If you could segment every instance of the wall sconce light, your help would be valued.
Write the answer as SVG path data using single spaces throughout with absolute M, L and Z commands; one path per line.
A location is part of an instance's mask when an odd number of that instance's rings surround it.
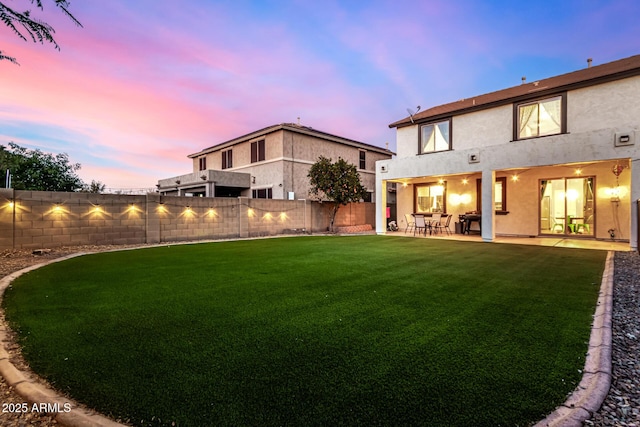
M 575 175 L 580 176 L 582 173 L 582 169 L 578 168 L 575 171 Z
M 254 185 L 256 182 L 256 178 L 255 176 L 251 176 L 251 181 Z
M 514 173 L 511 177 L 511 181 L 514 182 L 520 181 L 519 180 L 519 175 L 515 174 Z
M 469 181 L 468 178 L 463 178 L 462 180 L 462 184 L 465 185 L 467 185 Z
M 181 182 L 181 180 L 175 180 L 175 182 L 178 186 Z
M 52 212 L 58 213 L 62 212 L 63 209 L 62 208 L 59 204 L 55 204 L 52 210 L 54 211 Z
M 205 175 L 201 175 L 200 177 L 203 181 L 207 179 L 207 176 Z

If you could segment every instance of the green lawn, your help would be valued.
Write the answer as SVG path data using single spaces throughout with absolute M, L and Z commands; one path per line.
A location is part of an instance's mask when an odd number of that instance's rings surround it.
M 189 426 L 222 425 L 348 425 L 523 426 L 540 419 L 565 400 L 580 379 L 606 253 L 597 251 L 378 236 L 304 237 L 161 247 L 84 256 L 36 270 L 18 279 L 6 293 L 3 304 L 7 318 L 20 335 L 26 358 L 34 370 L 66 393 L 100 411 L 135 423 Z

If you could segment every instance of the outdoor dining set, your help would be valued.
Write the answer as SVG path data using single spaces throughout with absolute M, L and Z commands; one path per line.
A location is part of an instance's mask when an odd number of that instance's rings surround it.
M 414 236 L 418 233 L 426 236 L 427 232 L 431 235 L 445 232 L 450 235 L 452 233 L 450 226 L 452 215 L 444 213 L 414 213 L 410 214 L 405 214 L 405 219 L 406 223 L 405 234 L 409 231 L 413 230 Z M 466 234 L 470 234 L 471 230 L 471 223 L 476 222 L 481 230 L 481 215 L 474 212 L 470 212 L 463 215 L 459 215 L 459 220 L 456 224 L 456 233 Z

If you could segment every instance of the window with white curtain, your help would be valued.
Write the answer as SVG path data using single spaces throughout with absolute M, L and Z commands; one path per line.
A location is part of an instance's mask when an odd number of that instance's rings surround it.
M 560 95 L 517 105 L 517 127 L 516 139 L 523 139 L 541 136 L 558 134 L 563 133 L 566 127 L 563 107 L 564 100 L 564 96 Z
M 432 152 L 451 150 L 450 131 L 450 120 L 446 120 L 444 121 L 427 124 L 421 126 L 420 137 L 420 154 Z

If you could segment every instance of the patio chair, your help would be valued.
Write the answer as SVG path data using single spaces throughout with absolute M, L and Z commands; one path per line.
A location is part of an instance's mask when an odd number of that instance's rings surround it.
M 405 235 L 409 229 L 409 231 L 412 230 L 415 226 L 415 222 L 413 216 L 410 214 L 405 214 L 405 220 L 407 224 L 407 225 L 405 229 Z
M 428 224 L 429 228 L 430 228 L 430 232 L 437 232 L 438 230 L 438 226 L 440 223 L 442 215 L 441 213 L 433 213 Z
M 415 235 L 417 230 L 424 230 L 424 233 L 426 237 L 427 225 L 424 215 L 415 215 L 414 233 L 414 237 Z
M 436 227 L 436 231 L 438 231 L 442 232 L 442 230 L 446 230 L 447 234 L 450 235 L 451 233 L 450 227 L 450 223 L 452 216 L 453 215 L 445 215 L 446 219 L 444 225 L 442 222 L 442 217 L 441 220 L 434 226 Z
M 582 221 L 575 224 L 575 233 L 579 233 L 583 232 L 589 234 L 590 232 L 590 225 L 593 221 L 593 215 L 592 215 L 588 217 L 586 221 Z

